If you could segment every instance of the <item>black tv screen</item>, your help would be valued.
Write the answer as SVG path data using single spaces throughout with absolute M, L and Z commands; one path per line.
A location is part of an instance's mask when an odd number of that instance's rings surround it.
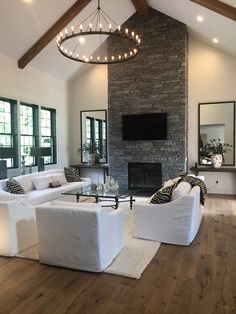
M 167 113 L 153 113 L 149 114 L 122 115 L 122 139 L 125 140 L 167 140 Z

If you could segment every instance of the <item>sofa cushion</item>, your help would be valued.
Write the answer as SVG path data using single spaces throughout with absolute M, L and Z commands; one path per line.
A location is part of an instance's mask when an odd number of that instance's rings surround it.
M 64 171 L 66 178 L 67 182 L 74 182 L 81 181 L 80 175 L 78 170 L 74 168 L 70 167 L 71 168 L 64 167 Z
M 184 195 L 189 193 L 191 189 L 191 184 L 190 184 L 187 182 L 180 182 L 173 191 L 172 193 L 171 200 L 173 201 Z
M 26 192 L 30 191 L 34 189 L 34 185 L 33 184 L 32 179 L 27 176 L 21 175 L 23 176 L 16 177 L 15 179 L 21 186 L 24 190 Z
M 165 187 L 164 187 L 156 192 L 151 198 L 149 202 L 151 204 L 160 204 L 169 202 L 171 200 L 171 196 L 172 192 L 175 188 L 177 186 L 177 182 L 176 184 L 169 185 Z
M 13 194 L 25 194 L 25 192 L 21 185 L 13 178 L 11 176 L 6 182 L 6 191 Z
M 44 176 L 34 177 L 32 180 L 36 190 L 39 190 L 44 189 L 49 187 L 49 184 L 52 180 L 50 175 L 48 175 Z
M 66 184 L 67 182 L 66 178 L 64 173 L 59 173 L 55 174 L 52 174 L 51 176 L 52 182 L 58 181 L 59 182 L 61 183 L 59 184 Z

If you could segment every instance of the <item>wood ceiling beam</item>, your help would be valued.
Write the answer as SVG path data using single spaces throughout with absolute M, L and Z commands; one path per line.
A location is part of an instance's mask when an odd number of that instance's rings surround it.
M 235 21 L 236 21 L 236 8 L 233 7 L 227 4 L 217 0 L 190 0 L 193 2 L 200 5 L 217 13 Z
M 73 19 L 92 1 L 90 0 L 78 0 L 72 5 L 60 19 L 56 21 L 54 25 L 32 46 L 18 61 L 18 66 L 21 70 L 22 69 L 42 50 L 61 32 Z
M 148 9 L 149 7 L 146 1 L 147 0 L 132 0 L 133 3 L 139 15 L 144 16 L 148 15 Z

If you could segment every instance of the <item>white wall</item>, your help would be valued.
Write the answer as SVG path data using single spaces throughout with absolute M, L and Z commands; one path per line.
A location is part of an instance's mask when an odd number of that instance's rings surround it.
M 78 79 L 70 85 L 70 139 L 70 164 L 76 164 L 80 162 L 80 154 L 77 153 L 77 150 L 80 146 L 80 141 L 81 137 L 80 130 L 80 111 L 86 110 L 107 109 L 108 97 L 107 66 L 103 65 L 99 65 L 95 66 L 89 66 L 87 71 Z
M 29 102 L 41 106 L 55 108 L 57 111 L 57 132 L 58 138 L 57 142 L 58 164 L 53 166 L 46 166 L 46 169 L 58 167 L 63 167 L 68 164 L 68 106 L 67 108 L 68 100 L 68 85 L 66 82 L 55 77 L 47 74 L 34 68 L 29 65 L 23 70 L 19 69 L 17 65 L 17 61 L 5 56 L 0 55 L 0 96 L 16 99 L 18 101 L 22 101 Z M 8 175 L 14 175 L 19 174 L 20 169 L 13 170 L 9 170 Z
M 189 148 L 188 154 L 189 160 L 189 167 L 198 160 L 198 103 L 205 102 L 215 102 L 236 100 L 236 57 L 228 54 L 195 38 L 191 37 L 189 39 L 189 92 L 188 96 L 189 108 L 189 122 L 188 140 Z M 213 173 L 201 172 L 205 175 L 209 193 L 213 193 L 236 194 L 236 175 L 231 173 Z

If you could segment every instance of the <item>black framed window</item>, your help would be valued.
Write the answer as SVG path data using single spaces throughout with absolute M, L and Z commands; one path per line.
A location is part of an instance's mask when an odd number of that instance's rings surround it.
M 34 146 L 39 146 L 39 137 L 38 116 L 38 106 L 37 106 L 33 104 L 22 103 L 21 101 L 20 106 L 20 148 L 21 156 L 25 156 L 25 165 L 27 166 L 36 164 L 35 159 L 34 157 L 30 156 L 30 148 Z
M 41 108 L 41 146 L 44 147 L 51 147 L 52 154 L 53 155 L 44 157 L 44 160 L 45 164 L 53 164 L 57 162 L 56 138 L 56 110 L 51 108 Z
M 16 148 L 15 150 L 14 157 L 12 158 L 4 158 L 7 162 L 7 168 L 16 168 L 18 165 L 17 143 L 18 136 L 17 131 L 17 104 L 16 100 L 0 97 L 0 146 L 3 147 L 12 147 Z

